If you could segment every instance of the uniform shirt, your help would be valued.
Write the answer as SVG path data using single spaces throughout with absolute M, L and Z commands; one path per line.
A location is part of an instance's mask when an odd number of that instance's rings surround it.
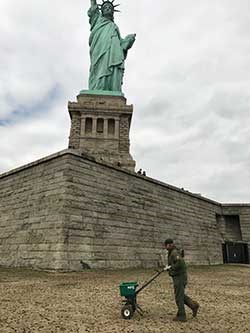
M 168 265 L 172 266 L 171 267 L 169 271 L 169 275 L 173 277 L 174 276 L 186 275 L 187 268 L 186 267 L 185 261 L 181 255 L 181 254 L 177 248 L 175 247 L 174 247 L 168 251 Z

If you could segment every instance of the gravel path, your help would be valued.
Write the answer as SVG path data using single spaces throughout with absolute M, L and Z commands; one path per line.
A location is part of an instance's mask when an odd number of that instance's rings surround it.
M 171 281 L 166 272 L 138 295 L 138 302 L 145 312 L 142 318 L 137 312 L 131 320 L 123 320 L 120 313 L 122 304 L 119 292 L 119 283 L 130 281 L 137 281 L 141 284 L 154 275 L 154 270 L 87 271 L 80 273 L 48 273 L 14 269 L 0 269 L 0 333 L 57 332 L 74 332 L 113 333 L 117 332 L 132 333 L 162 332 L 171 333 L 180 333 L 199 332 L 203 333 L 250 332 L 250 266 L 227 266 L 193 267 L 189 268 L 189 285 L 186 293 L 200 302 L 201 307 L 197 318 L 193 319 L 188 309 L 188 323 L 176 323 L 172 321 L 176 311 Z

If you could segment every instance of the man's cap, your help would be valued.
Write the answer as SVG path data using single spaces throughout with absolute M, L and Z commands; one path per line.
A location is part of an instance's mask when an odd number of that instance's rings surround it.
M 169 244 L 173 244 L 173 242 L 174 244 L 173 239 L 169 238 L 167 239 L 166 239 L 164 243 L 165 245 Z

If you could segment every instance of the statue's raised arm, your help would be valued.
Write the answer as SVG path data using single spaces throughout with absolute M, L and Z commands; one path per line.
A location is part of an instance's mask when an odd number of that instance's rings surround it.
M 114 12 L 117 12 L 116 7 L 120 5 L 114 5 L 114 0 L 102 0 L 102 4 L 97 4 L 96 0 L 90 0 L 91 6 L 88 12 L 90 19 L 91 32 L 89 40 L 91 67 L 90 65 L 89 90 L 121 92 L 124 70 L 124 63 L 128 51 L 132 46 L 135 40 L 135 34 L 129 35 L 123 39 L 121 38 L 118 26 L 114 22 Z
M 97 19 L 97 16 L 99 16 L 99 12 L 98 5 L 96 1 L 97 0 L 92 0 L 90 1 L 91 5 L 91 6 L 88 11 L 88 15 L 90 19 L 89 22 L 91 26 L 91 30 L 94 24 L 96 19 Z

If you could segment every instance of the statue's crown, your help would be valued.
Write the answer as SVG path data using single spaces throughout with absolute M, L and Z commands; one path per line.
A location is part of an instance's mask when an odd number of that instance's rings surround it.
M 98 6 L 102 11 L 103 6 L 106 4 L 108 4 L 112 6 L 113 7 L 113 11 L 115 12 L 119 12 L 119 10 L 114 9 L 121 4 L 115 4 L 117 5 L 112 4 L 114 3 L 114 0 L 102 0 L 103 2 L 102 4 L 98 4 Z

